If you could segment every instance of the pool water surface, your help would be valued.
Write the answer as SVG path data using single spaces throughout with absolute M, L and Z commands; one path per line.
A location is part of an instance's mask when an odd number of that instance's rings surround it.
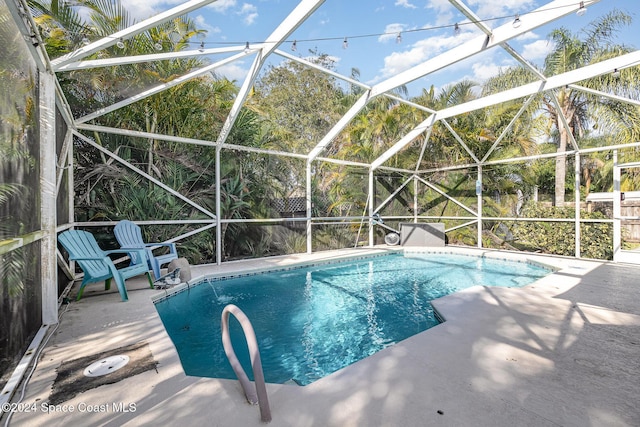
M 392 254 L 370 258 L 296 268 L 223 280 L 208 280 L 156 303 L 156 308 L 179 354 L 185 373 L 192 376 L 236 379 L 235 375 L 225 355 L 222 343 L 220 326 L 222 309 L 228 304 L 236 304 L 251 321 L 257 337 L 266 381 L 273 383 L 295 382 L 300 385 L 306 385 L 402 340 L 439 324 L 430 302 L 435 299 L 475 285 L 521 287 L 549 274 L 551 270 L 533 264 L 462 255 L 440 254 Z M 249 377 L 253 379 L 245 340 L 239 323 L 230 316 L 230 332 L 235 351 Z

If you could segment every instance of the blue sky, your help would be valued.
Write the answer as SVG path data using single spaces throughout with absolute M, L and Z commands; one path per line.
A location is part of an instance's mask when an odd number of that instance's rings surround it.
M 471 25 L 464 25 L 466 18 L 445 0 L 327 0 L 289 39 L 297 40 L 295 53 L 291 51 L 291 42 L 280 48 L 301 57 L 308 56 L 310 48 L 329 55 L 336 61 L 336 71 L 349 76 L 353 67 L 359 69 L 361 81 L 374 84 L 478 35 L 479 31 Z M 215 47 L 236 42 L 240 44 L 263 41 L 298 4 L 295 0 L 219 0 L 190 14 L 199 27 L 208 31 L 204 42 L 207 47 Z M 586 14 L 580 18 L 574 14 L 524 35 L 509 43 L 530 62 L 539 64 L 552 47 L 546 37 L 552 29 L 562 26 L 576 33 L 594 19 L 615 8 L 625 11 L 633 17 L 635 23 L 621 33 L 620 42 L 636 47 L 640 40 L 640 6 L 637 0 L 603 0 L 589 7 Z M 479 82 L 497 73 L 500 68 L 516 64 L 513 58 L 500 49 L 494 48 L 483 54 L 416 81 L 408 87 L 413 96 L 423 87 L 434 86 L 439 89 L 446 84 L 468 78 Z M 522 15 L 546 4 L 547 0 L 465 0 L 466 4 L 492 27 L 512 21 L 516 14 Z M 140 20 L 181 3 L 176 0 L 123 0 L 125 4 Z M 220 73 L 239 82 L 244 76 L 252 58 L 225 67 Z M 456 34 L 453 29 L 454 23 L 459 23 L 460 31 Z M 343 41 L 346 36 L 349 46 L 344 50 Z M 403 39 L 398 43 L 398 32 Z

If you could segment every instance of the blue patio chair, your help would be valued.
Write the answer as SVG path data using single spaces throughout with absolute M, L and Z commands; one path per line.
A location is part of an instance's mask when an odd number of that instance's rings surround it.
M 125 285 L 125 280 L 146 273 L 151 288 L 153 288 L 153 282 L 145 265 L 135 264 L 118 269 L 108 255 L 115 253 L 127 254 L 133 251 L 116 250 L 104 251 L 100 248 L 92 234 L 86 231 L 78 230 L 68 230 L 58 235 L 58 240 L 69 254 L 69 259 L 78 262 L 84 273 L 84 277 L 77 296 L 77 301 L 81 298 L 86 284 L 105 281 L 105 290 L 110 290 L 111 279 L 114 278 L 123 302 L 127 301 L 128 297 Z M 144 257 L 144 250 L 139 250 L 137 256 Z
M 146 262 L 149 270 L 153 271 L 154 277 L 157 281 L 161 277 L 160 270 L 162 265 L 166 264 L 173 260 L 178 258 L 178 256 L 175 244 L 166 242 L 160 243 L 145 243 L 142 237 L 140 227 L 134 223 L 128 220 L 123 220 L 118 222 L 114 229 L 115 236 L 121 246 L 121 249 L 144 249 L 146 253 Z M 153 255 L 153 250 L 159 247 L 169 247 L 169 253 L 158 255 Z M 140 259 L 135 256 L 135 252 L 131 252 L 130 257 L 133 264 L 137 264 L 144 263 L 144 258 Z

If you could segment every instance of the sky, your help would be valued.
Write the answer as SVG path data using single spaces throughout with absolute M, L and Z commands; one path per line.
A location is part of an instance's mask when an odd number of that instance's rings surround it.
M 348 77 L 354 68 L 359 71 L 359 81 L 372 85 L 428 59 L 477 36 L 480 32 L 446 0 L 326 0 L 290 37 L 279 49 L 304 58 L 310 55 L 310 50 L 328 54 L 335 62 L 336 71 Z M 207 31 L 206 37 L 202 40 L 194 40 L 194 48 L 203 41 L 206 47 L 220 47 L 232 44 L 258 43 L 265 40 L 299 2 L 294 0 L 219 0 L 190 14 L 198 27 Z M 593 20 L 616 8 L 632 16 L 634 23 L 620 33 L 619 43 L 638 48 L 640 44 L 640 5 L 637 0 L 601 0 L 598 4 L 589 5 L 587 13 L 580 17 L 574 14 L 525 34 L 509 43 L 528 60 L 540 66 L 545 56 L 552 48 L 547 36 L 554 28 L 565 27 L 576 35 Z M 464 79 L 481 82 L 497 73 L 501 68 L 517 64 L 515 60 L 498 47 L 407 85 L 411 96 L 432 85 L 437 89 Z M 546 4 L 548 0 L 463 0 L 467 5 L 492 28 L 512 21 L 517 13 L 524 18 L 527 13 Z M 140 20 L 180 4 L 180 0 L 122 0 L 127 8 Z M 242 81 L 251 63 L 252 56 L 224 67 L 218 72 L 232 80 Z M 296 51 L 291 50 L 292 41 L 296 39 Z M 459 23 L 459 32 L 454 31 L 455 23 Z M 211 56 L 212 62 L 221 58 Z M 346 37 L 348 47 L 343 46 Z

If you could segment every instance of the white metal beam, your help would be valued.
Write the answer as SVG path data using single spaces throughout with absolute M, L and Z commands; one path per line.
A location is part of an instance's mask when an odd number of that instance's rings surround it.
M 325 0 L 302 0 L 295 8 L 281 23 L 266 40 L 264 45 L 257 56 L 250 71 L 246 77 L 244 82 L 224 123 L 216 143 L 219 145 L 225 142 L 253 84 L 266 58 L 277 49 L 279 45 L 312 14 L 319 7 L 323 4 Z
M 216 146 L 215 142 L 204 140 L 147 132 L 130 130 L 97 125 L 85 124 L 80 124 L 77 130 L 83 130 L 134 137 L 137 137 L 162 141 L 174 142 L 213 147 Z M 255 147 L 235 145 L 224 143 L 221 148 L 227 148 L 239 151 L 251 152 L 263 154 L 297 158 L 306 160 L 307 155 L 274 150 L 262 149 Z
M 605 74 L 629 65 L 640 62 L 640 49 L 624 55 L 551 77 L 545 82 L 534 82 L 518 87 L 461 104 L 438 111 L 434 116 L 437 120 L 444 119 L 487 107 L 511 101 L 537 93 L 562 87 L 573 83 Z M 429 126 L 428 121 L 424 121 L 373 162 L 372 167 L 377 168 L 402 149 L 408 144 L 421 132 Z M 410 134 L 414 137 L 409 138 Z
M 187 50 L 175 52 L 166 52 L 151 54 L 120 57 L 72 62 L 55 68 L 57 72 L 63 72 L 77 70 L 83 70 L 97 68 L 148 62 L 200 56 L 237 52 L 243 52 L 246 47 L 244 46 L 233 46 L 218 48 L 211 48 L 200 50 Z M 251 49 L 260 49 L 263 45 L 253 45 Z
M 121 39 L 125 39 L 134 36 L 171 19 L 188 13 L 217 0 L 191 0 L 164 12 L 162 12 L 154 16 L 120 31 L 89 44 L 73 52 L 51 61 L 52 65 L 56 71 L 63 65 L 76 61 L 115 44 Z
M 486 35 L 491 35 L 492 31 L 475 13 L 459 0 L 449 0 L 451 4 L 455 7 L 481 30 Z M 545 80 L 545 76 L 534 66 L 531 64 L 506 42 L 499 43 L 499 45 L 525 67 L 537 76 L 541 80 Z
M 174 196 L 182 200 L 186 203 L 210 217 L 216 219 L 216 215 L 184 196 L 179 192 L 175 190 L 154 178 L 150 175 L 144 172 L 110 151 L 96 143 L 91 139 L 76 131 L 73 131 L 74 135 L 86 142 L 98 150 L 122 164 L 131 170 L 137 173 Z
M 441 120 L 441 121 L 450 132 L 457 141 L 463 148 L 471 157 L 475 162 L 479 162 L 479 160 L 473 151 L 469 149 L 467 145 L 457 133 L 445 119 Z
M 577 10 L 580 6 L 573 0 L 556 0 L 521 17 L 522 23 L 519 28 L 513 28 L 511 21 L 493 30 L 490 35 L 482 35 L 411 68 L 373 86 L 368 97 L 372 98 L 453 64 L 477 54 L 564 16 Z M 363 106 L 356 110 L 354 106 L 336 125 L 318 145 L 321 149 L 327 146 L 330 140 L 335 137 L 360 110 Z M 382 164 L 386 159 L 381 162 L 377 159 L 373 164 Z M 593 0 L 587 4 L 598 3 L 599 0 Z M 312 153 L 317 154 L 315 148 Z
M 222 145 L 226 140 L 236 119 L 240 112 L 242 107 L 261 68 L 263 62 L 262 51 L 259 51 L 257 56 L 255 57 L 250 69 L 236 97 L 228 115 L 227 116 L 219 134 L 216 143 L 218 145 Z
M 410 106 L 419 110 L 424 111 L 430 113 L 434 113 L 437 111 L 432 109 L 416 103 L 404 99 L 392 93 L 385 93 L 383 95 L 400 103 Z
M 413 173 L 418 173 L 420 165 L 424 157 L 425 152 L 430 138 L 433 130 L 433 126 L 430 126 L 425 137 L 419 157 L 416 163 L 415 172 Z
M 309 160 L 311 161 L 317 157 L 348 124 L 364 107 L 370 98 L 370 90 L 367 90 L 341 118 L 334 126 L 309 153 Z
M 184 75 L 168 82 L 146 90 L 140 93 L 116 103 L 110 106 L 102 108 L 92 113 L 80 118 L 75 121 L 76 125 L 86 122 L 141 100 L 187 81 L 205 74 L 215 69 L 232 62 L 240 58 L 245 57 L 248 53 L 243 52 L 235 55 Z
M 604 92 L 592 89 L 579 85 L 575 84 L 571 84 L 569 87 L 576 90 L 593 95 L 598 96 L 620 102 L 625 103 L 632 104 L 630 105 L 640 106 L 640 100 L 637 100 L 623 97 L 618 95 L 606 93 Z
M 106 126 L 86 124 L 80 124 L 76 129 L 81 130 L 134 137 L 189 144 L 215 147 L 216 143 L 212 141 L 147 132 L 116 128 Z M 307 160 L 308 155 L 276 150 L 264 149 L 255 147 L 224 143 L 221 148 L 229 149 L 239 151 L 248 152 Z M 369 168 L 370 164 L 361 162 L 321 157 L 315 159 L 322 162 L 342 165 Z M 63 167 L 59 164 L 58 167 Z
M 478 213 L 461 202 L 452 197 L 448 194 L 437 187 L 433 184 L 422 178 L 418 176 L 415 177 L 425 185 L 432 189 L 443 196 L 467 211 L 474 216 L 478 216 Z
M 412 175 L 404 181 L 404 183 L 399 187 L 386 199 L 376 207 L 375 208 L 372 215 L 374 215 L 380 211 L 383 208 L 400 193 L 405 186 L 414 180 L 415 176 L 413 175 Z
M 443 118 L 447 118 L 486 107 L 491 106 L 525 97 L 535 93 L 562 87 L 577 82 L 612 72 L 616 68 L 620 68 L 635 63 L 640 63 L 640 49 L 636 51 L 590 65 L 564 73 L 549 77 L 546 82 L 534 82 L 518 87 L 441 110 L 437 113 L 438 119 Z
M 320 65 L 278 49 L 274 53 L 292 61 L 294 61 L 327 74 L 349 83 L 360 87 L 366 90 L 371 89 L 371 86 L 349 77 L 343 75 L 334 71 L 321 66 Z
M 521 116 L 530 104 L 535 97 L 535 95 L 531 95 L 525 102 L 520 109 L 505 128 L 490 148 L 486 153 L 484 157 L 482 158 L 481 163 L 484 163 L 489 157 L 504 138 L 520 116 Z
M 391 90 L 472 56 L 521 35 L 578 10 L 579 4 L 574 0 L 555 0 L 529 13 L 520 16 L 521 24 L 519 28 L 514 28 L 511 21 L 491 31 L 491 35 L 481 35 L 424 62 L 394 76 L 372 87 L 372 97 Z M 586 1 L 585 4 L 595 3 L 599 0 Z
M 409 132 L 388 150 L 376 159 L 372 164 L 372 168 L 376 169 L 407 145 L 410 143 L 423 132 L 432 127 L 436 120 L 438 114 L 433 114 L 422 122 L 415 128 Z
M 56 160 L 56 194 L 58 194 L 61 186 L 65 170 L 71 168 L 71 164 L 68 164 L 69 158 L 69 153 L 71 150 L 73 140 L 71 130 L 67 128 L 67 130 L 60 153 Z
M 342 80 L 366 90 L 370 90 L 371 86 L 349 77 L 343 75 L 332 70 L 327 69 L 306 59 L 295 56 L 281 50 L 276 50 L 275 53 L 286 58 L 297 62 Z M 383 94 L 391 99 L 395 100 L 399 102 L 430 113 L 434 113 L 434 110 L 421 105 L 402 98 L 391 93 Z
M 567 135 L 572 146 L 574 150 L 578 150 L 579 148 L 572 131 L 570 131 L 570 125 L 568 122 L 563 110 L 562 109 L 555 90 L 549 91 L 551 95 L 551 99 L 554 105 L 562 123 L 562 125 L 567 131 Z
M 40 154 L 39 186 L 40 192 L 40 229 L 44 233 L 40 243 L 40 263 L 41 299 L 42 303 L 41 310 L 43 324 L 48 325 L 58 323 L 58 309 L 57 266 L 55 258 L 52 254 L 56 252 L 57 239 L 55 230 L 57 221 L 56 208 L 57 191 L 56 180 L 56 160 L 55 156 L 56 138 L 55 78 L 53 73 L 46 71 L 39 71 L 39 110 L 40 134 L 39 132 Z
M 482 164 L 483 166 L 492 165 L 498 165 L 512 163 L 523 162 L 553 158 L 563 155 L 572 155 L 577 152 L 572 150 L 562 153 L 554 152 L 543 154 L 510 158 L 484 162 Z M 636 142 L 634 143 L 630 143 L 606 146 L 583 149 L 576 151 L 582 154 L 589 153 L 613 150 L 626 149 L 640 147 L 640 142 Z M 430 173 L 447 171 L 476 168 L 478 164 L 462 164 L 445 167 L 421 170 L 415 172 L 418 174 L 426 174 Z M 381 170 L 393 168 L 380 167 Z M 411 172 L 409 171 L 398 171 L 401 172 Z

